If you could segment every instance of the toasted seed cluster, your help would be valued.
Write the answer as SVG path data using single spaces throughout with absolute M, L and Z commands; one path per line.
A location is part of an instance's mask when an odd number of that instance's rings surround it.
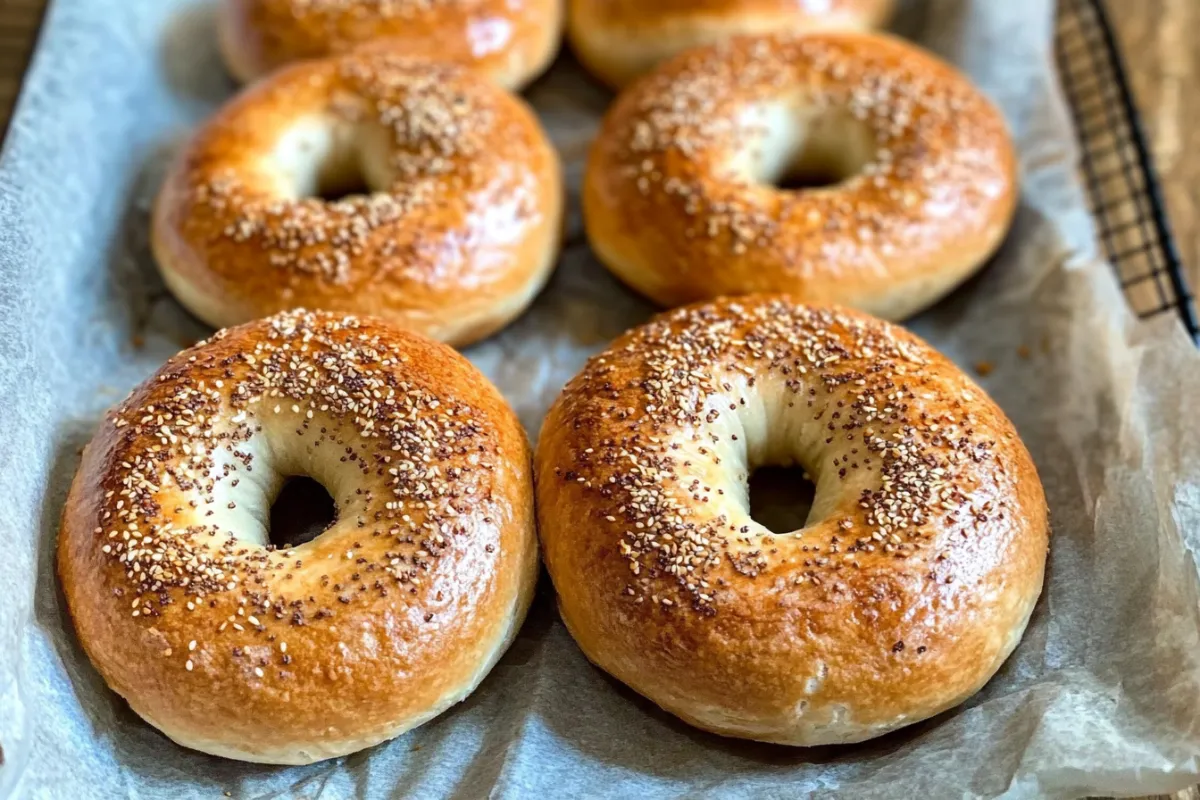
M 618 139 L 614 160 L 623 176 L 643 197 L 667 200 L 688 217 L 687 237 L 726 240 L 735 253 L 773 245 L 783 227 L 810 227 L 817 242 L 849 231 L 864 242 L 897 247 L 909 221 L 921 218 L 925 204 L 943 203 L 952 195 L 957 210 L 986 204 L 998 185 L 1010 180 L 996 154 L 997 142 L 1006 140 L 1002 118 L 966 79 L 908 46 L 882 39 L 865 48 L 857 38 L 832 35 L 738 39 L 696 51 L 638 85 L 625 101 L 614 132 Z M 758 139 L 763 129 L 749 110 L 782 103 L 807 120 L 836 113 L 867 127 L 875 145 L 872 158 L 833 192 L 775 192 L 765 200 L 751 179 L 732 168 L 733 156 Z
M 583 445 L 556 475 L 600 496 L 598 517 L 620 533 L 619 548 L 631 571 L 625 593 L 639 603 L 649 601 L 668 607 L 685 603 L 703 612 L 715 612 L 728 568 L 751 579 L 779 568 L 793 584 L 837 582 L 839 573 L 874 559 L 903 559 L 947 545 L 938 534 L 957 525 L 980 523 L 1006 510 L 975 491 L 974 464 L 1003 469 L 991 458 L 996 441 L 975 429 L 975 395 L 967 389 L 953 396 L 926 381 L 921 372 L 933 355 L 927 347 L 885 323 L 861 315 L 759 298 L 682 308 L 641 328 L 589 363 L 566 392 L 581 401 L 572 407 L 571 423 Z M 796 531 L 799 562 L 784 563 L 783 535 L 761 536 L 735 521 L 723 489 L 701 478 L 720 465 L 723 448 L 745 444 L 723 441 L 714 424 L 724 413 L 736 413 L 758 391 L 784 391 L 788 409 L 822 430 L 826 463 L 805 466 L 820 480 L 854 484 L 858 510 L 833 521 L 835 533 L 825 539 Z M 937 580 L 953 581 L 953 574 L 942 573 Z
M 387 157 L 392 183 L 369 193 L 327 201 L 316 197 L 282 198 L 270 187 L 264 189 L 256 170 L 232 165 L 205 174 L 192 188 L 193 201 L 205 217 L 226 220 L 215 236 L 237 243 L 255 242 L 263 251 L 265 262 L 284 270 L 319 277 L 333 284 L 348 283 L 356 269 L 378 268 L 370 259 L 395 257 L 401 237 L 393 232 L 384 241 L 375 241 L 400 220 L 436 210 L 438 198 L 463 193 L 478 185 L 487 169 L 480 156 L 502 129 L 494 89 L 470 78 L 461 68 L 382 55 L 341 59 L 335 65 L 312 66 L 313 80 L 328 84 L 326 109 L 297 109 L 298 116 L 325 112 L 351 126 L 380 125 L 391 135 Z
M 408 355 L 352 317 L 294 311 L 217 335 L 176 357 L 117 409 L 110 420 L 119 435 L 95 532 L 105 552 L 125 575 L 115 592 L 129 600 L 131 616 L 155 618 L 168 613 L 186 613 L 220 598 L 238 608 L 215 632 L 268 632 L 335 615 L 338 607 L 394 592 L 417 594 L 425 573 L 468 532 L 468 525 L 487 499 L 498 448 L 476 409 L 414 382 Z M 237 505 L 227 498 L 259 468 L 250 440 L 278 434 L 283 424 L 267 422 L 281 415 L 306 447 L 361 473 L 363 485 L 355 494 L 356 519 L 339 519 L 333 532 L 348 542 L 340 563 L 307 567 L 295 551 L 249 544 L 221 525 L 222 512 Z M 320 569 L 319 591 L 313 590 L 312 569 Z M 304 585 L 293 594 L 287 587 L 304 576 Z

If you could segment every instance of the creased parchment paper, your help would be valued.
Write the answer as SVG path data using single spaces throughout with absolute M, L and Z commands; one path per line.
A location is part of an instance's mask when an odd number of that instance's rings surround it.
M 1194 554 L 1200 543 L 1200 426 L 1190 400 L 1200 397 L 1200 359 L 1173 319 L 1134 324 L 1107 265 L 1099 261 L 1073 166 L 1076 155 L 1051 67 L 1052 7 L 1046 0 L 965 0 L 919 3 L 903 12 L 897 29 L 959 64 L 1001 105 L 1018 139 L 1024 178 L 1023 204 L 1005 248 L 985 272 L 911 325 L 965 368 L 985 362 L 994 369 L 980 380 L 1013 419 L 1037 461 L 1052 511 L 1054 534 L 1046 588 L 1022 645 L 993 681 L 960 709 L 865 746 L 801 751 L 721 739 L 681 725 L 588 665 L 561 626 L 546 582 L 518 641 L 471 699 L 390 745 L 304 768 L 267 768 L 212 758 L 177 747 L 140 720 L 104 686 L 75 641 L 54 576 L 53 550 L 62 503 L 82 447 L 106 409 L 183 345 L 209 333 L 165 294 L 146 247 L 147 211 L 167 154 L 232 89 L 215 57 L 209 6 L 178 0 L 56 0 L 0 166 L 0 527 L 5 545 L 0 563 L 0 792 L 32 797 L 343 797 L 880 797 L 1064 796 L 1168 791 L 1200 780 L 1200 588 Z M 653 310 L 610 279 L 586 249 L 576 210 L 566 251 L 551 286 L 519 322 L 468 354 L 500 385 L 533 435 L 551 399 L 586 357 Z M 563 154 L 574 191 L 589 138 L 609 96 L 566 58 L 528 92 Z

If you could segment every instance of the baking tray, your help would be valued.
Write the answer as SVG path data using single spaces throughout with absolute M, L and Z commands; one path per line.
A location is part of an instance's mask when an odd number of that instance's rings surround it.
M 110 795 L 257 796 L 287 789 L 309 796 L 342 797 L 365 785 L 381 796 L 398 780 L 435 782 L 452 773 L 476 780 L 459 794 L 477 797 L 490 779 L 498 797 L 554 795 L 579 775 L 613 795 L 697 794 L 700 784 L 725 796 L 763 796 L 761 781 L 787 796 L 837 787 L 848 797 L 923 796 L 933 787 L 1035 796 L 1042 782 L 1094 794 L 1176 789 L 1194 780 L 1200 672 L 1167 646 L 1189 647 L 1200 629 L 1167 603 L 1174 595 L 1144 596 L 1147 575 L 1195 589 L 1196 577 L 1180 556 L 1189 507 L 1147 501 L 1167 485 L 1200 485 L 1200 477 L 1150 461 L 1132 465 L 1121 459 L 1126 426 L 1134 424 L 1139 456 L 1149 460 L 1189 438 L 1176 413 L 1149 413 L 1200 391 L 1200 370 L 1180 367 L 1198 358 L 1175 328 L 1150 324 L 1136 335 L 1172 334 L 1163 347 L 1137 347 L 1137 357 L 1172 357 L 1161 365 L 1133 363 L 1121 293 L 1096 252 L 1048 53 L 1053 9 L 1041 0 L 927 2 L 920 41 L 965 67 L 1008 110 L 1026 157 L 1027 188 L 1013 234 L 990 267 L 910 325 L 978 378 L 1012 417 L 1038 462 L 1059 530 L 1046 591 L 1026 641 L 993 682 L 959 709 L 870 746 L 829 753 L 781 752 L 704 736 L 671 720 L 591 670 L 558 622 L 545 586 L 518 644 L 467 703 L 392 745 L 303 770 L 265 770 L 173 748 L 106 689 L 84 658 L 66 620 L 53 575 L 53 545 L 66 487 L 102 412 L 179 348 L 210 332 L 171 301 L 153 267 L 146 242 L 147 212 L 167 156 L 232 89 L 211 52 L 211 28 L 190 9 L 212 6 L 207 0 L 55 0 L 46 38 L 5 164 L 12 170 L 0 184 L 0 408 L 0 527 L 17 541 L 0 574 L 19 611 L 0 620 L 0 707 L 10 710 L 13 651 L 18 651 L 16 683 L 30 700 L 0 722 L 9 771 L 23 762 L 33 787 L 64 786 L 54 797 Z M 505 390 L 532 433 L 549 401 L 583 357 L 651 313 L 590 260 L 574 213 L 564 260 L 540 301 L 505 333 L 471 349 L 470 356 Z M 604 94 L 567 60 L 530 90 L 569 165 L 573 187 Z M 1095 514 L 1093 488 L 1079 479 L 1104 474 L 1104 516 Z M 1135 547 L 1124 515 L 1135 515 L 1146 537 Z M 564 320 L 571 331 L 541 336 Z M 1168 690 L 1180 698 L 1173 704 L 1155 700 Z M 1075 752 L 1085 729 L 1088 753 Z

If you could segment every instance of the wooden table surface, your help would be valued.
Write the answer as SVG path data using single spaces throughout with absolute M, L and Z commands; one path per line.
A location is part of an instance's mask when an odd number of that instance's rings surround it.
M 1195 0 L 1108 0 L 1106 6 L 1121 44 L 1133 90 L 1160 176 L 1177 245 L 1194 295 L 1200 287 L 1200 49 L 1194 46 L 1194 34 L 1200 30 L 1200 3 Z
M 1159 172 L 1177 244 L 1193 293 L 1200 288 L 1200 48 L 1194 46 L 1192 34 L 1200 30 L 1200 3 L 1195 0 L 1108 0 L 1106 6 L 1121 44 L 1132 85 Z M 32 50 L 46 0 L 0 0 L 0 132 L 4 129 L 20 88 L 22 75 Z M 1175 800 L 1200 800 L 1200 787 L 1175 794 Z

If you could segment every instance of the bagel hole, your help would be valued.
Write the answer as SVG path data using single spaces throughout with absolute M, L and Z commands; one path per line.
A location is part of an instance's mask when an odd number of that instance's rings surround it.
M 330 494 L 321 483 L 307 476 L 288 477 L 271 507 L 269 523 L 269 541 L 278 548 L 293 547 L 311 541 L 333 525 L 337 518 L 336 504 Z
M 754 171 L 759 182 L 786 191 L 800 191 L 834 187 L 860 174 L 877 155 L 873 137 L 866 124 L 840 109 L 831 109 L 815 114 L 777 108 L 761 112 L 763 136 L 760 151 L 755 154 L 756 167 Z
M 802 467 L 765 466 L 754 470 L 748 480 L 750 513 L 752 519 L 772 532 L 780 534 L 788 533 L 805 528 L 815 500 L 816 486 Z
M 274 154 L 274 163 L 289 194 L 297 198 L 315 198 L 330 203 L 371 194 L 376 189 L 364 161 L 364 153 L 359 140 L 363 138 L 363 133 L 351 125 L 334 123 L 322 118 L 311 118 L 298 122 L 285 132 L 277 142 Z
M 335 202 L 358 196 L 368 195 L 372 191 L 361 169 L 355 164 L 352 169 L 346 165 L 338 165 L 333 167 L 325 166 L 317 176 L 317 183 L 311 196 L 326 202 Z
M 838 184 L 851 176 L 835 169 L 829 163 L 818 163 L 816 164 L 805 164 L 793 167 L 772 183 L 776 188 L 787 191 L 799 191 L 809 189 L 829 188 Z

